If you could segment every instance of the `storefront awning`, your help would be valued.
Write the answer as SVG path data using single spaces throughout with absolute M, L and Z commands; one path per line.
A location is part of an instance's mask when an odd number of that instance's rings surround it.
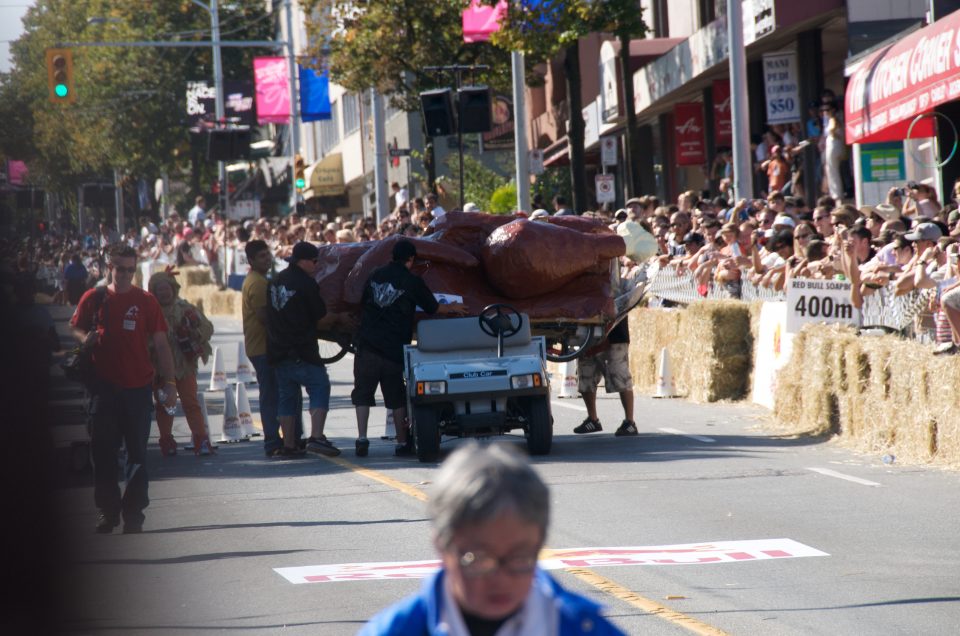
M 918 115 L 931 112 L 934 107 L 960 98 L 960 10 L 868 56 L 854 65 L 847 88 L 845 102 L 846 143 L 866 143 L 904 139 L 910 125 Z M 912 138 L 933 136 L 932 119 L 926 118 L 919 121 L 911 133 Z
M 345 188 L 342 157 L 342 153 L 333 153 L 326 156 L 318 162 L 306 168 L 304 175 L 308 185 L 308 191 L 313 197 L 332 196 L 338 196 L 344 193 Z

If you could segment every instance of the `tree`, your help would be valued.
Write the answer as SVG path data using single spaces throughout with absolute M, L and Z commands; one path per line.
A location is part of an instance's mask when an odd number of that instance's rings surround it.
M 71 195 L 81 182 L 111 174 L 115 166 L 135 176 L 154 177 L 162 172 L 179 173 L 188 165 L 189 136 L 184 121 L 185 81 L 212 77 L 212 52 L 209 46 L 190 48 L 136 48 L 74 47 L 73 54 L 77 102 L 63 106 L 48 102 L 44 49 L 63 42 L 204 40 L 210 37 L 210 14 L 186 0 L 177 3 L 136 0 L 39 0 L 24 17 L 25 33 L 11 46 L 13 70 L 0 78 L 0 112 L 16 125 L 0 127 L 0 150 L 10 156 L 28 160 L 31 171 L 47 189 Z M 261 0 L 235 0 L 221 7 L 220 20 L 224 39 L 269 39 L 274 28 Z M 223 49 L 224 76 L 251 78 L 254 49 Z M 106 18 L 102 24 L 88 22 L 90 16 Z
M 587 205 L 584 150 L 584 124 L 582 116 L 581 81 L 579 67 L 579 38 L 594 32 L 609 32 L 617 35 L 621 43 L 622 76 L 625 89 L 629 124 L 632 114 L 632 80 L 629 76 L 629 38 L 642 36 L 646 29 L 637 0 L 521 0 L 511 3 L 501 29 L 490 38 L 494 44 L 508 50 L 520 50 L 524 52 L 528 66 L 544 63 L 563 53 L 569 115 L 567 130 L 573 201 L 573 209 L 579 213 L 585 210 Z M 628 165 L 636 156 L 636 122 L 633 116 L 633 129 L 628 134 Z M 631 164 L 631 183 L 636 182 L 635 171 Z

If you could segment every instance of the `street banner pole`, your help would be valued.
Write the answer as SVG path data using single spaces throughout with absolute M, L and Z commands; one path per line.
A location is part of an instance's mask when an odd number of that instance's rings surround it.
M 743 34 L 743 21 L 741 0 L 727 0 L 727 17 L 731 110 L 733 158 L 733 187 L 735 200 L 753 198 L 752 158 L 750 149 L 749 110 L 746 77 L 746 59 Z
M 525 93 L 525 73 L 524 54 L 518 50 L 511 53 L 512 67 L 514 115 L 517 209 L 529 212 L 530 198 L 529 163 L 526 124 Z

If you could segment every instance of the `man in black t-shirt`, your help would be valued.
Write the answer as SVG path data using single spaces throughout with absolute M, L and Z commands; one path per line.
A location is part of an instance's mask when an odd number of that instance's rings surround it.
M 624 411 L 624 419 L 614 436 L 637 436 L 638 432 L 633 416 L 634 402 L 633 381 L 629 366 L 629 332 L 626 316 L 610 332 L 603 342 L 587 351 L 578 360 L 578 388 L 587 409 L 588 415 L 581 424 L 574 428 L 574 433 L 581 434 L 603 431 L 596 410 L 596 393 L 600 378 L 604 379 L 606 393 L 618 392 Z
M 407 433 L 405 384 L 403 378 L 403 347 L 411 342 L 416 308 L 420 306 L 427 314 L 464 315 L 465 307 L 458 303 L 440 305 L 422 279 L 410 272 L 416 256 L 416 247 L 411 241 L 399 240 L 393 247 L 391 263 L 374 270 L 367 282 L 362 296 L 361 323 L 355 339 L 354 373 L 355 385 L 350 397 L 356 409 L 358 423 L 357 456 L 367 456 L 369 445 L 367 430 L 370 408 L 375 405 L 375 391 L 380 387 L 385 407 L 392 410 L 397 434 L 396 456 L 413 455 L 413 450 Z

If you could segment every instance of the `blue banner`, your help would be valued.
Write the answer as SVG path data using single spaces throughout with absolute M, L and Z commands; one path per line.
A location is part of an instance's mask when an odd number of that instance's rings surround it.
M 318 71 L 314 69 L 299 66 L 300 104 L 301 118 L 302 122 L 309 122 L 332 119 L 329 95 L 329 80 L 327 71 Z

